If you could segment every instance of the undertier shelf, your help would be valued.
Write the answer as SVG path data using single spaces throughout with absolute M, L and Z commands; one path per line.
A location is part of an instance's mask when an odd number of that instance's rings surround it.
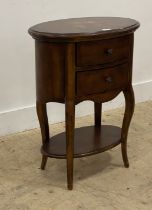
M 118 126 L 107 125 L 103 125 L 99 127 L 91 126 L 76 128 L 74 132 L 75 132 L 74 145 L 74 156 L 75 158 L 87 156 L 95 154 L 106 151 L 120 144 L 121 134 L 121 128 L 117 127 Z M 41 149 L 42 154 L 43 154 L 49 157 L 58 158 L 66 158 L 66 133 L 64 132 L 50 138 L 48 143 L 44 146 Z

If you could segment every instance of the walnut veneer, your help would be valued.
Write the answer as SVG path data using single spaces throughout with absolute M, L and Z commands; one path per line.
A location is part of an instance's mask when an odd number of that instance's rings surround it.
M 126 18 L 108 17 L 91 17 L 87 18 L 77 18 L 52 21 L 41 23 L 30 28 L 29 32 L 35 40 L 36 66 L 36 74 L 37 112 L 41 129 L 43 143 L 41 148 L 42 156 L 42 161 L 41 168 L 44 170 L 48 157 L 59 158 L 67 158 L 67 175 L 68 189 L 73 189 L 73 159 L 79 157 L 90 155 L 105 151 L 114 147 L 121 143 L 122 155 L 125 167 L 129 167 L 127 155 L 127 136 L 130 123 L 134 109 L 134 95 L 132 85 L 132 73 L 133 51 L 134 31 L 139 27 L 139 23 L 134 20 Z M 109 125 L 101 125 L 101 119 L 102 103 L 109 101 L 116 97 L 122 91 L 124 94 L 126 105 L 123 122 L 121 128 Z M 66 128 L 66 132 L 50 137 L 49 130 L 46 106 L 47 102 L 56 102 L 65 103 Z M 75 105 L 84 100 L 90 100 L 94 101 L 95 119 L 95 125 L 75 129 Z

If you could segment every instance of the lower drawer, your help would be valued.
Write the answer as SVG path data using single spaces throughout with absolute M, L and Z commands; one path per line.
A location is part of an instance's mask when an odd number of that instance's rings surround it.
M 115 67 L 103 69 L 88 71 L 77 72 L 76 75 L 76 92 L 77 96 L 81 96 L 85 95 L 94 94 L 111 90 L 117 89 L 121 89 L 127 86 L 128 80 L 129 82 L 128 71 L 128 65 L 127 63 Z

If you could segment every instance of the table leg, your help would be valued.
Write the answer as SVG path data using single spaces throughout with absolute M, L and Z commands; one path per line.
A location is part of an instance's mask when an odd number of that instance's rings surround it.
M 44 170 L 45 170 L 45 168 L 47 161 L 48 157 L 44 155 L 42 155 L 41 169 Z
M 100 103 L 94 102 L 94 114 L 95 126 L 101 126 L 101 122 L 102 108 L 102 103 Z
M 67 175 L 68 189 L 71 190 L 72 190 L 73 186 L 73 166 L 74 150 L 74 132 L 75 116 L 75 104 L 71 102 L 67 102 L 66 105 L 66 133 L 67 149 Z
M 65 90 L 65 101 L 66 121 L 66 140 L 67 160 L 67 175 L 68 189 L 71 190 L 73 189 L 73 168 L 74 148 L 74 136 L 75 116 L 75 59 L 74 61 L 75 55 L 75 44 L 71 43 L 70 42 L 67 46 L 66 51 L 66 59 L 65 63 L 66 75 L 65 81 L 66 85 Z
M 123 122 L 121 136 L 121 146 L 122 154 L 124 165 L 127 169 L 129 167 L 129 163 L 127 155 L 127 139 L 129 127 L 133 114 L 134 110 L 135 102 L 134 98 L 134 94 L 133 89 L 131 84 L 127 89 L 123 91 L 123 92 L 125 99 L 125 112 Z
M 40 127 L 41 129 L 42 141 L 43 147 L 49 140 L 49 128 L 48 121 L 47 112 L 46 103 L 42 103 L 38 102 L 36 104 L 37 114 L 39 121 Z M 44 155 L 42 155 L 41 169 L 44 170 L 47 162 L 47 159 L 48 157 Z

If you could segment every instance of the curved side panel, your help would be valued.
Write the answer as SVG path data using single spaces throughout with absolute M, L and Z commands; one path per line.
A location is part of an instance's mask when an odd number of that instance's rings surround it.
M 35 56 L 36 62 L 36 89 L 37 101 L 46 102 L 55 101 L 59 101 L 59 102 L 64 100 L 65 91 L 64 84 L 64 77 L 65 63 L 64 65 L 65 59 L 64 60 L 65 54 L 65 44 L 50 43 L 44 42 L 40 42 L 36 41 L 35 43 L 36 57 Z

